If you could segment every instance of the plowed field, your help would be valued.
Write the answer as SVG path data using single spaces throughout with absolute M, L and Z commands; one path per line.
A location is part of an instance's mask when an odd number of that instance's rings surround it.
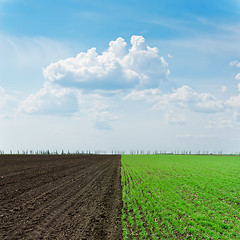
M 0 239 L 72 239 L 122 239 L 121 220 L 121 212 L 122 206 L 121 193 L 121 157 L 116 155 L 0 155 Z

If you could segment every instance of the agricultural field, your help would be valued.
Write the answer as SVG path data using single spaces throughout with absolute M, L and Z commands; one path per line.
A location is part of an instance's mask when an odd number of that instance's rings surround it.
M 47 239 L 51 240 L 80 239 L 122 239 L 121 214 L 122 204 L 120 155 L 67 155 L 0 155 L 0 239 L 3 240 L 9 239 L 14 240 L 30 240 Z
M 240 233 L 240 156 L 234 156 L 194 155 L 123 155 L 121 172 L 123 208 L 122 213 L 123 239 L 239 239 Z
M 98 240 L 105 239 L 115 240 L 128 239 L 239 239 L 240 233 L 240 156 L 188 155 L 109 155 L 79 154 L 7 155 L 1 154 L 0 159 L 0 239 L 6 240 L 11 239 L 55 239 L 59 240 L 72 239 L 94 239 Z

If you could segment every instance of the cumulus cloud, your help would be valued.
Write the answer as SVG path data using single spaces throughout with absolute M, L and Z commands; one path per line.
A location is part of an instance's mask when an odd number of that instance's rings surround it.
M 113 90 L 132 89 L 142 91 L 142 95 L 153 95 L 158 96 L 160 91 L 159 87 L 164 86 L 169 72 L 168 65 L 162 56 L 159 55 L 159 50 L 155 47 L 149 47 L 142 36 L 131 36 L 131 46 L 127 49 L 127 44 L 125 40 L 120 37 L 114 41 L 111 41 L 108 48 L 99 55 L 94 47 L 86 52 L 81 52 L 75 57 L 64 59 L 51 64 L 42 71 L 45 79 L 45 84 L 38 92 L 27 97 L 22 103 L 20 107 L 20 111 L 31 114 L 67 114 L 79 112 L 86 116 L 91 116 L 97 128 L 110 129 L 109 123 L 116 120 L 116 114 L 112 114 L 110 108 L 106 103 L 107 96 L 106 92 L 110 92 Z M 102 90 L 106 94 L 101 94 Z
M 222 111 L 225 109 L 224 104 L 222 101 L 218 100 L 212 95 L 208 93 L 198 93 L 188 86 L 182 86 L 171 93 L 162 95 L 161 99 L 155 107 L 159 107 L 159 108 L 163 107 L 167 107 L 172 105 L 181 108 L 188 108 L 192 110 L 193 111 L 198 112 L 213 113 Z
M 73 90 L 65 88 L 58 88 L 60 89 L 53 88 L 50 86 L 46 85 L 35 94 L 32 94 L 27 97 L 22 103 L 20 107 L 20 110 L 26 113 L 30 114 L 35 113 L 40 114 L 38 113 L 51 114 L 68 114 L 79 111 L 78 110 L 78 101 L 75 94 Z
M 229 98 L 226 102 L 226 105 L 232 108 L 239 109 L 240 111 L 240 95 L 236 95 L 238 96 L 233 96 Z
M 210 113 L 215 113 L 222 112 L 229 108 L 234 108 L 234 111 L 238 112 L 240 107 L 240 96 L 234 96 L 225 101 L 221 101 L 211 94 L 205 92 L 201 93 L 197 92 L 188 86 L 183 86 L 171 91 L 164 91 L 165 83 L 170 83 L 167 79 L 169 72 L 168 64 L 160 54 L 156 47 L 149 47 L 142 36 L 131 36 L 131 46 L 128 47 L 126 41 L 120 37 L 114 41 L 110 41 L 108 49 L 99 54 L 95 48 L 90 49 L 86 52 L 81 52 L 75 57 L 64 59 L 51 64 L 43 70 L 45 81 L 43 88 L 38 92 L 27 97 L 21 105 L 21 110 L 26 113 L 33 113 L 68 114 L 78 112 L 92 119 L 96 128 L 101 129 L 111 129 L 110 123 L 114 121 L 118 118 L 113 109 L 109 104 L 120 97 L 126 101 L 133 100 L 143 100 L 150 104 L 153 110 L 165 110 L 165 121 L 169 124 L 175 124 L 182 125 L 186 123 L 186 117 L 183 112 L 186 114 L 188 110 L 193 112 Z M 108 98 L 106 92 L 110 93 L 113 89 L 122 93 L 116 97 L 112 95 Z M 229 65 L 237 66 L 239 62 L 235 61 Z M 221 87 L 222 92 L 226 92 L 226 86 Z M 121 91 L 126 88 L 128 91 Z M 114 104 L 118 105 L 117 101 Z
M 45 84 L 37 93 L 29 95 L 21 104 L 19 111 L 29 114 L 40 114 L 63 115 L 71 115 L 75 118 L 86 118 L 90 120 L 93 124 L 96 129 L 105 130 L 112 130 L 111 123 L 117 119 L 117 115 L 113 113 L 108 98 L 99 94 L 95 92 L 84 94 L 78 89 L 65 88 L 61 87 L 57 87 L 54 85 Z
M 169 74 L 168 64 L 163 57 L 159 55 L 159 50 L 155 47 L 151 48 L 145 43 L 145 39 L 141 36 L 132 36 L 131 41 L 131 47 L 127 50 L 127 44 L 124 39 L 120 37 L 116 40 L 109 43 L 108 49 L 100 54 L 97 53 L 96 48 L 89 49 L 86 53 L 84 52 L 79 53 L 75 58 L 68 58 L 51 64 L 43 70 L 43 74 L 46 81 L 66 87 L 74 87 L 84 89 L 107 89 L 140 88 L 156 88 L 164 82 Z
M 157 110 L 158 109 L 163 109 L 163 108 L 167 109 L 170 107 L 185 108 L 197 112 L 213 113 L 218 112 L 225 110 L 225 107 L 223 102 L 217 99 L 212 95 L 208 93 L 198 93 L 188 86 L 183 86 L 176 89 L 169 93 L 164 94 L 163 95 L 159 89 L 149 89 L 140 91 L 134 90 L 129 94 L 124 99 L 139 100 L 145 100 L 148 102 L 153 102 L 154 104 L 153 109 Z

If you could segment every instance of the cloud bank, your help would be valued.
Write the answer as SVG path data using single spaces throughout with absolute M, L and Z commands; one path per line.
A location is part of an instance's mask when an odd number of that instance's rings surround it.
M 75 57 L 64 59 L 51 64 L 43 70 L 43 73 L 45 81 L 44 85 L 37 93 L 29 95 L 21 104 L 20 108 L 21 112 L 32 114 L 44 114 L 63 115 L 76 114 L 80 118 L 85 117 L 92 121 L 94 128 L 108 130 L 112 129 L 111 123 L 118 119 L 118 113 L 122 105 L 128 106 L 127 101 L 142 101 L 148 104 L 154 112 L 162 112 L 166 123 L 172 125 L 188 125 L 189 114 L 199 113 L 210 114 L 212 115 L 231 112 L 232 119 L 219 119 L 220 123 L 215 121 L 209 122 L 208 126 L 210 127 L 226 125 L 229 122 L 228 126 L 233 126 L 232 122 L 238 122 L 240 109 L 240 94 L 231 97 L 227 100 L 218 99 L 212 94 L 205 92 L 200 93 L 196 91 L 189 86 L 185 85 L 175 89 L 165 88 L 168 83 L 169 68 L 167 63 L 161 55 L 156 47 L 149 47 L 142 36 L 131 36 L 131 46 L 128 48 L 125 40 L 120 37 L 114 41 L 111 41 L 108 48 L 100 54 L 97 53 L 96 48 L 92 48 L 85 52 L 81 52 Z M 239 62 L 235 61 L 229 64 L 233 66 L 238 66 Z M 239 73 L 235 79 L 240 80 Z M 0 97 L 0 106 L 3 104 Z M 240 83 L 238 87 L 240 91 Z M 124 107 L 124 111 L 128 111 Z

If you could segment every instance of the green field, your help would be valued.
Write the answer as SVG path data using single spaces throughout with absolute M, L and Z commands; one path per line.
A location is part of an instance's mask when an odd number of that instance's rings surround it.
M 123 239 L 240 239 L 240 156 L 190 155 L 122 155 L 122 185 L 123 209 L 122 213 Z

